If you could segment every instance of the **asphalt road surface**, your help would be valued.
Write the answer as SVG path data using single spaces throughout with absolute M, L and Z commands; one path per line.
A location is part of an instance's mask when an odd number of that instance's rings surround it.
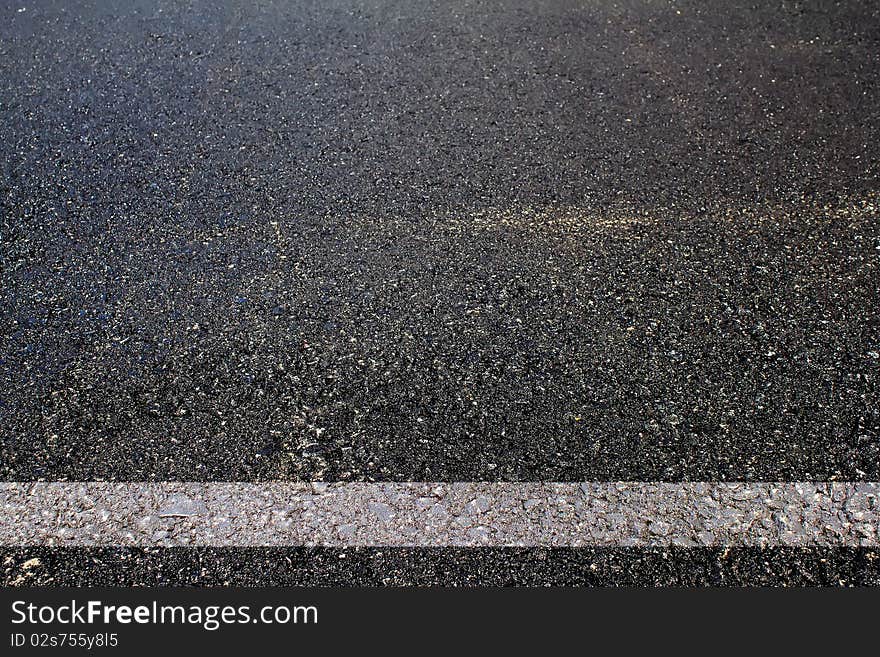
M 38 2 L 0 4 L 0 476 L 3 481 L 665 481 L 879 481 L 880 469 L 880 9 L 875 2 L 435 2 Z M 877 582 L 876 549 L 837 547 L 836 566 L 819 577 L 815 551 L 774 547 L 779 581 Z M 475 558 L 469 581 L 497 581 L 495 565 L 530 560 L 535 553 L 498 550 Z M 716 561 L 727 549 L 713 546 L 693 557 L 704 581 L 738 581 Z M 639 560 L 632 582 L 664 570 L 659 554 L 646 549 L 601 558 Z M 762 582 L 761 548 L 742 548 L 749 578 Z M 42 564 L 58 558 L 75 571 L 82 554 L 43 548 Z M 29 555 L 7 554 L 7 583 L 16 581 Z M 176 552 L 191 565 L 207 552 Z M 108 552 L 118 566 L 135 552 Z
M 21 1 L 3 7 L 0 127 L 2 150 L 2 476 L 6 479 L 375 479 L 379 480 L 702 479 L 879 479 L 880 475 L 878 147 L 880 134 L 880 10 L 874 2 L 732 3 L 561 2 L 541 3 L 372 2 L 284 3 L 32 3 Z
M 565 586 L 584 585 L 605 586 L 827 586 L 880 585 L 880 563 L 875 552 L 851 548 L 623 548 L 550 549 L 530 548 L 246 548 L 234 549 L 202 548 L 76 548 L 64 550 L 48 548 L 6 550 L 0 574 L 6 586 L 338 586 Z

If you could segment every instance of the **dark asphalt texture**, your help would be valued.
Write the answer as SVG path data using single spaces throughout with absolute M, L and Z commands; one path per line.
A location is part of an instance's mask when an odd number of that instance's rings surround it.
M 145 549 L 47 548 L 0 548 L 3 586 L 246 586 L 696 586 L 880 586 L 880 552 L 866 548 L 683 548 L 661 549 L 629 548 L 562 549 L 511 548 L 447 548 L 425 549 L 378 548 L 343 549 L 321 548 L 172 548 Z
M 723 480 L 880 479 L 880 237 L 877 206 L 880 123 L 880 6 L 875 2 L 522 2 L 121 3 L 20 2 L 0 7 L 0 479 L 257 480 Z

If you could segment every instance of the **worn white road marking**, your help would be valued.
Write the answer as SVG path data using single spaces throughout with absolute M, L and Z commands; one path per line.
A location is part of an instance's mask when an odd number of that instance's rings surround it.
M 723 545 L 880 546 L 880 482 L 787 483 L 658 483 L 636 482 L 529 483 L 90 483 L 0 483 L 0 543 L 7 546 L 279 546 L 302 545 L 347 546 L 714 546 Z

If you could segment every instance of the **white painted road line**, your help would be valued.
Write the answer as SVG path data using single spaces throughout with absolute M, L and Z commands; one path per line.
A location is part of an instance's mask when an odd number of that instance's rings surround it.
M 654 483 L 630 482 L 536 483 L 53 483 L 0 483 L 0 543 L 9 546 L 286 546 L 296 545 L 425 547 L 430 546 L 716 546 L 720 545 L 879 546 L 880 482 L 788 483 Z

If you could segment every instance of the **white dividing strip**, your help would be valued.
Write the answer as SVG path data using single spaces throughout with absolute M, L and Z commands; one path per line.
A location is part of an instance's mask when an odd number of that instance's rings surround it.
M 434 547 L 458 546 L 706 546 L 763 545 L 877 547 L 880 522 L 880 482 L 793 483 L 645 483 L 641 482 L 517 483 L 86 483 L 0 483 L 0 544 L 8 546 L 288 546 L 311 545 L 346 547 L 365 546 Z

